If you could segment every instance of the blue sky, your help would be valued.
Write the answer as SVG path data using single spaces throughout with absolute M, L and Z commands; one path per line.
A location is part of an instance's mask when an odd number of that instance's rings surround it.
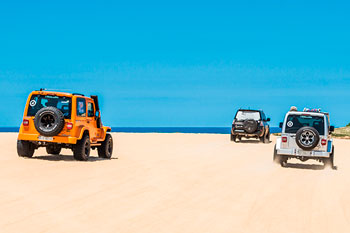
M 0 126 L 19 126 L 28 94 L 33 90 L 42 87 L 100 95 L 102 107 L 102 117 L 104 124 L 114 126 L 230 126 L 235 111 L 240 107 L 262 108 L 272 119 L 272 125 L 277 126 L 290 106 L 321 108 L 330 112 L 333 125 L 342 126 L 350 122 L 350 30 L 349 1 L 248 1 L 172 1 L 128 1 L 128 3 L 115 1 L 59 1 L 55 3 L 46 1 L 1 1 L 0 9 L 0 95 L 6 106 L 1 108 Z

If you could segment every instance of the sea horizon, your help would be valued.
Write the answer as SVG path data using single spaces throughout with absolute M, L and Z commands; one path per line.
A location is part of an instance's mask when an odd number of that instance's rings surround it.
M 117 133 L 195 133 L 216 134 L 230 134 L 231 128 L 232 127 L 110 127 L 112 128 L 112 132 Z M 6 133 L 7 132 L 17 132 L 19 131 L 19 127 L 0 127 L 0 132 Z M 271 134 L 272 133 L 278 133 L 282 130 L 278 127 L 270 127 Z

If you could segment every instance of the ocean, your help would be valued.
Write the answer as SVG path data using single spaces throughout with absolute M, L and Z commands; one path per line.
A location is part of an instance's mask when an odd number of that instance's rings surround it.
M 217 134 L 230 134 L 231 128 L 232 127 L 112 127 L 112 132 L 136 133 L 196 133 Z M 19 127 L 0 127 L 0 132 L 17 132 L 19 131 Z M 278 127 L 270 127 L 271 133 L 280 133 L 281 129 Z

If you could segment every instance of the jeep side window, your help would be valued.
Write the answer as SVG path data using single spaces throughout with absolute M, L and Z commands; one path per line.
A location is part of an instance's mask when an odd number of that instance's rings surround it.
M 86 117 L 86 100 L 83 98 L 77 98 L 77 116 Z
M 94 117 L 94 108 L 93 103 L 89 102 L 88 103 L 88 117 Z

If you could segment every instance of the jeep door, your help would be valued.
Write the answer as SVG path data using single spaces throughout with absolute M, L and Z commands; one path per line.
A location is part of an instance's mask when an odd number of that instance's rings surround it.
M 90 132 L 90 136 L 92 141 L 95 142 L 97 141 L 100 134 L 99 133 L 97 127 L 97 125 L 95 117 L 95 107 L 93 101 L 88 99 L 87 102 L 87 125 L 89 129 Z
M 81 132 L 81 130 L 84 126 L 86 129 L 87 120 L 86 118 L 87 114 L 87 110 L 86 99 L 81 97 L 77 97 L 76 100 L 76 118 L 75 122 L 76 126 L 74 126 L 78 129 L 76 133 L 77 133 L 77 136 L 79 136 Z

